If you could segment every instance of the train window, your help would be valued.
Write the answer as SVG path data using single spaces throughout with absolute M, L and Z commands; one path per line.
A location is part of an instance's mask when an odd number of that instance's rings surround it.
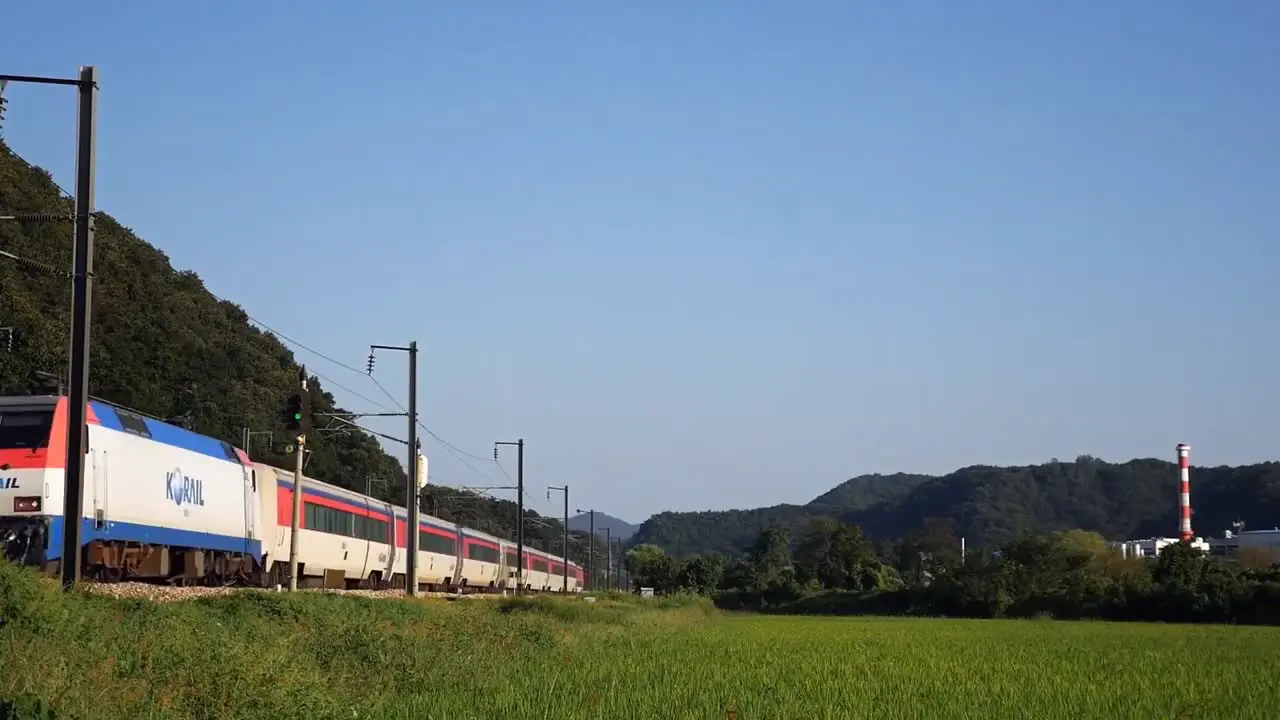
M 468 546 L 467 558 L 488 563 L 498 564 L 501 555 L 497 549 L 471 542 Z
M 532 570 L 536 572 L 548 572 L 548 564 L 545 560 L 541 560 L 535 557 L 532 562 Z
M 456 555 L 456 539 L 451 537 L 446 537 L 433 533 L 421 530 L 419 534 L 419 551 L 448 555 Z
M 53 420 L 53 411 L 39 410 L 18 410 L 0 413 L 0 449 L 39 449 L 48 447 Z
M 505 562 L 508 567 L 513 568 L 518 566 L 516 554 L 514 551 L 510 551 L 505 554 Z
M 230 461 L 238 463 L 240 462 L 238 455 L 237 455 L 234 447 L 230 444 L 223 441 L 219 441 L 219 444 L 224 453 L 225 457 Z
M 141 415 L 117 408 L 114 410 L 121 423 L 123 429 L 127 432 L 141 436 L 150 439 L 152 435 L 146 424 L 145 418 Z
M 351 513 L 310 503 L 304 503 L 304 520 L 306 528 L 320 532 L 351 537 L 355 535 L 354 528 L 355 516 Z
M 389 539 L 389 523 L 381 519 L 361 516 L 355 516 L 355 537 L 369 541 L 387 544 Z

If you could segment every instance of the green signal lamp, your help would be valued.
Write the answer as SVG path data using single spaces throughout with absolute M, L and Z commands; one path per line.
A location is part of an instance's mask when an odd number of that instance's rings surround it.
M 306 433 L 309 423 L 309 397 L 303 394 L 295 393 L 288 398 L 285 416 L 284 415 L 285 425 L 287 430 Z

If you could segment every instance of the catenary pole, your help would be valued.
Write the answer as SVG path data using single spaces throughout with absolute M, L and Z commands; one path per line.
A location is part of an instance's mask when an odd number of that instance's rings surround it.
M 524 438 L 518 438 L 517 445 L 517 487 L 518 503 L 517 542 L 518 558 L 520 562 L 520 568 L 518 572 L 518 594 L 522 593 L 525 537 L 524 528 Z
M 96 75 L 94 66 L 83 66 L 79 71 L 74 239 L 67 445 L 65 463 L 64 529 L 61 565 L 61 581 L 64 588 L 71 589 L 80 580 L 85 459 L 88 449 L 87 411 L 90 364 L 90 333 L 92 318 L 92 295 L 94 264 L 94 235 L 93 216 L 95 184 L 97 94 Z
M 375 351 L 379 349 L 409 353 L 409 396 L 407 413 L 408 419 L 408 447 L 409 455 L 406 480 L 406 551 L 405 584 L 407 596 L 418 596 L 417 562 L 420 545 L 420 507 L 418 479 L 417 402 L 417 342 L 412 340 L 407 346 L 371 345 L 367 372 L 372 375 Z
M 298 559 L 300 528 L 300 521 L 303 505 L 303 472 L 305 455 L 306 433 L 302 432 L 296 436 L 295 451 L 295 463 L 293 479 L 293 491 L 290 524 L 289 569 L 289 592 L 298 590 Z M 308 392 L 307 376 L 304 367 L 300 374 L 300 382 L 301 390 L 304 394 Z
M 562 559 L 563 581 L 562 592 L 568 593 L 569 561 L 569 539 L 570 535 L 569 528 L 569 487 L 566 483 L 564 487 L 564 516 L 562 550 L 563 557 Z
M 563 498 L 564 504 L 562 548 L 563 560 L 562 566 L 563 574 L 563 592 L 568 593 L 569 563 L 569 542 L 570 538 L 569 525 L 569 485 L 563 486 L 548 486 L 548 499 L 550 499 L 550 491 L 555 490 L 563 493 Z
M 506 446 L 515 445 L 517 449 L 517 509 L 516 532 L 517 554 L 516 581 L 516 595 L 523 593 L 524 564 L 524 441 L 522 437 L 515 442 L 503 441 L 494 441 L 494 461 L 498 460 L 498 446 Z
M 406 499 L 410 529 L 407 540 L 408 549 L 406 569 L 406 591 L 408 595 L 416 597 L 418 593 L 417 563 L 420 546 L 420 506 L 418 480 L 417 408 L 417 376 L 418 354 L 416 341 L 411 341 L 407 348 L 409 356 L 408 440 L 409 456 Z
M 604 575 L 604 589 L 607 591 L 611 589 L 611 580 L 613 571 L 612 562 L 612 550 L 611 527 L 606 527 L 606 571 Z
M 595 532 L 594 515 L 596 510 L 592 509 L 585 510 L 578 508 L 577 513 L 587 513 L 589 517 L 588 551 L 587 562 L 587 575 L 586 590 L 594 589 L 597 585 L 594 569 L 595 550 L 594 546 Z

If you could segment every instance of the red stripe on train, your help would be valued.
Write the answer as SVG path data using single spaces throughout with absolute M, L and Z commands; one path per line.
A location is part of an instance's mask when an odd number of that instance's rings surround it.
M 304 487 L 303 496 L 304 503 L 340 510 L 359 516 L 385 521 L 389 519 L 386 514 L 381 514 L 364 507 L 308 493 Z M 292 489 L 277 484 L 277 523 L 285 527 L 291 525 L 293 494 Z M 304 511 L 304 517 L 299 519 L 300 527 L 306 527 Z
M 38 450 L 10 450 L 0 451 L 0 464 L 8 464 L 14 469 L 65 469 L 66 454 L 68 398 L 63 397 L 58 400 L 55 406 L 50 436 L 46 448 Z M 86 418 L 89 425 L 98 425 L 99 421 L 91 405 L 88 405 Z

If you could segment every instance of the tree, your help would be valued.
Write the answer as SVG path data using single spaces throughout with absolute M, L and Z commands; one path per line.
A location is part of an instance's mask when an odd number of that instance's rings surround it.
M 775 577 L 792 567 L 788 533 L 784 528 L 774 526 L 762 531 L 748 553 L 748 557 L 762 577 L 767 580 Z
M 1152 573 L 1154 581 L 1170 590 L 1191 592 L 1198 584 L 1205 570 L 1205 557 L 1203 553 L 1189 544 L 1180 542 L 1168 545 L 1160 550 Z
M 788 534 L 784 528 L 771 527 L 762 531 L 748 553 L 747 560 L 755 577 L 755 582 L 765 600 L 772 603 L 779 601 L 794 594 L 796 589 L 794 568 L 791 558 Z
M 715 591 L 719 586 L 724 574 L 724 563 L 717 555 L 701 555 L 688 559 L 682 563 L 677 574 L 676 586 L 681 589 L 702 594 L 709 594 Z
M 949 518 L 930 517 L 925 519 L 918 529 L 906 536 L 898 545 L 897 565 L 909 583 L 919 587 L 927 586 L 936 577 L 959 565 L 961 560 L 960 541 L 954 531 L 954 522 Z
M 666 592 L 672 590 L 676 585 L 678 568 L 676 561 L 655 545 L 641 544 L 630 549 L 625 555 L 624 566 L 630 575 L 635 587 L 651 587 L 658 591 Z
M 871 544 L 857 527 L 843 524 L 829 518 L 816 519 L 800 542 L 795 555 L 796 577 L 803 584 L 812 584 L 824 588 L 858 590 L 879 589 L 882 583 L 882 565 Z

